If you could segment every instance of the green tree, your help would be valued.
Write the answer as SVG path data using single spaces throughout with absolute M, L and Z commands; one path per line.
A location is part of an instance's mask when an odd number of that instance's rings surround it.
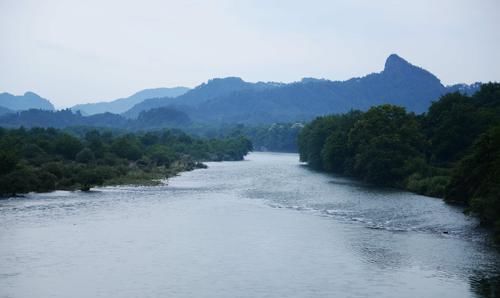
M 76 138 L 70 135 L 66 134 L 60 134 L 55 141 L 55 144 L 56 152 L 60 154 L 65 158 L 73 161 L 76 155 L 83 147 L 82 143 Z
M 142 155 L 141 148 L 137 139 L 137 138 L 131 135 L 120 137 L 114 140 L 111 146 L 111 152 L 122 158 L 134 161 L 140 159 Z
M 103 184 L 105 179 L 104 178 L 104 173 L 95 168 L 88 167 L 83 169 L 78 173 L 77 180 L 80 185 L 80 189 L 83 191 L 89 191 L 91 187 Z
M 10 173 L 10 172 L 14 170 L 19 160 L 19 159 L 15 152 L 11 150 L 6 150 L 2 148 L 1 150 L 0 148 L 0 176 L 4 174 Z
M 411 159 L 422 157 L 422 146 L 424 139 L 414 115 L 406 113 L 404 108 L 391 105 L 383 105 L 372 108 L 363 115 L 356 123 L 350 132 L 348 138 L 349 145 L 354 154 L 354 173 L 366 181 L 384 185 L 400 185 L 409 174 L 408 169 L 408 164 Z
M 77 154 L 75 160 L 80 163 L 85 163 L 87 164 L 93 162 L 95 158 L 94 154 L 91 149 L 90 149 L 86 147 L 79 152 Z
M 453 172 L 451 181 L 448 187 L 445 199 L 451 202 L 458 202 L 468 204 L 473 212 L 479 215 L 482 223 L 489 225 L 496 225 L 500 229 L 500 125 L 491 129 L 480 137 L 473 147 L 472 152 L 461 160 Z

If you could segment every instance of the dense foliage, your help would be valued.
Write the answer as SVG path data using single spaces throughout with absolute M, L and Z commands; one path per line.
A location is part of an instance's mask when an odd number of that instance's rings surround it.
M 84 116 L 78 112 L 74 112 L 68 109 L 56 111 L 31 110 L 7 114 L 0 116 L 0 126 L 8 128 L 54 127 L 73 131 L 81 128 L 86 131 L 91 127 L 100 130 L 105 129 L 117 132 L 124 132 L 153 131 L 167 128 L 172 129 L 181 129 L 187 133 L 205 138 L 222 138 L 232 136 L 243 135 L 252 141 L 257 151 L 297 152 L 297 136 L 303 125 L 302 123 L 279 123 L 255 125 L 231 124 L 213 124 L 213 125 L 194 123 L 186 113 L 169 107 L 161 107 L 145 111 L 140 113 L 136 119 L 127 119 L 119 115 L 107 113 Z
M 78 189 L 87 190 L 94 185 L 129 183 L 145 183 L 154 178 L 164 178 L 183 170 L 190 170 L 197 166 L 204 166 L 198 161 L 215 160 L 241 160 L 252 148 L 251 142 L 242 137 L 219 139 L 204 139 L 194 138 L 177 131 L 164 131 L 135 134 L 124 134 L 118 135 L 107 132 L 103 133 L 95 130 L 87 131 L 80 137 L 52 128 L 34 128 L 30 130 L 22 129 L 0 129 L 0 196 L 6 196 L 35 191 L 49 191 L 57 189 Z
M 376 106 L 366 112 L 354 111 L 345 114 L 320 117 L 305 126 L 298 138 L 300 158 L 315 169 L 350 175 L 378 185 L 397 187 L 432 196 L 443 197 L 449 202 L 466 204 L 471 212 L 478 214 L 482 222 L 487 225 L 496 225 L 500 236 L 500 83 L 483 84 L 477 93 L 471 96 L 457 92 L 442 96 L 439 101 L 433 103 L 426 114 L 420 115 L 409 113 L 402 107 L 387 105 Z
M 219 138 L 232 137 L 242 135 L 249 139 L 253 143 L 253 148 L 257 151 L 288 152 L 297 152 L 297 137 L 304 124 L 300 123 L 275 123 L 268 125 L 261 125 L 251 126 L 240 124 L 212 125 L 194 125 L 184 130 L 194 135 L 206 138 Z

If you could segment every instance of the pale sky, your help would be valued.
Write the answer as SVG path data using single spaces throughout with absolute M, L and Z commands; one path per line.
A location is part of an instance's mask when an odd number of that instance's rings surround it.
M 238 76 L 248 81 L 298 81 L 304 76 L 340 80 L 380 71 L 388 55 L 394 53 L 434 73 L 446 84 L 481 81 L 500 81 L 500 0 L 483 0 L 469 1 L 455 0 L 375 1 L 371 0 L 319 1 L 252 1 L 220 0 L 208 1 L 48 0 L 0 0 L 0 91 L 21 94 L 29 90 L 51 100 L 58 108 L 71 106 L 78 103 L 108 100 L 127 96 L 143 88 L 183 86 L 193 87 L 213 77 Z

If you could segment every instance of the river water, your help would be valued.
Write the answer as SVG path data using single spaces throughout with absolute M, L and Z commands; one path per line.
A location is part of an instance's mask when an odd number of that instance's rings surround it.
M 493 297 L 491 284 L 498 280 L 500 258 L 489 242 L 486 232 L 478 228 L 476 220 L 464 215 L 460 208 L 447 205 L 441 200 L 388 189 L 375 188 L 347 179 L 311 171 L 298 162 L 297 154 L 252 153 L 242 162 L 208 163 L 209 168 L 185 173 L 168 181 L 168 185 L 152 187 L 110 187 L 97 189 L 89 193 L 60 191 L 0 201 L 0 297 L 311 297 Z

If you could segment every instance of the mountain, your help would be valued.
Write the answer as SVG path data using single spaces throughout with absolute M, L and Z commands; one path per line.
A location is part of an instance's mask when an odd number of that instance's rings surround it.
M 51 102 L 46 99 L 41 97 L 33 92 L 27 92 L 23 94 L 25 95 L 19 96 L 13 95 L 9 93 L 0 93 L 0 106 L 8 109 L 14 111 L 19 111 L 33 109 L 50 110 L 54 110 L 54 107 Z
M 13 113 L 15 112 L 7 108 L 0 106 L 0 116 L 11 113 Z
M 107 102 L 103 102 L 83 104 L 76 105 L 71 108 L 74 111 L 79 111 L 86 115 L 91 115 L 101 113 L 109 112 L 113 113 L 118 114 L 125 112 L 138 103 L 139 103 L 146 99 L 150 98 L 167 97 L 171 98 L 179 96 L 185 93 L 191 89 L 184 87 L 174 87 L 172 88 L 164 88 L 146 89 L 138 92 L 126 98 L 122 98 L 114 100 Z
M 457 92 L 461 93 L 465 95 L 471 96 L 477 92 L 481 87 L 482 83 L 478 82 L 469 85 L 467 84 L 457 84 L 449 86 L 447 86 L 447 91 L 448 93 Z
M 122 115 L 128 118 L 137 118 L 141 112 L 165 106 L 188 106 L 192 107 L 214 98 L 243 90 L 263 90 L 273 88 L 284 84 L 278 83 L 265 83 L 261 82 L 253 83 L 246 82 L 237 77 L 228 77 L 226 78 L 218 78 L 210 80 L 206 83 L 204 83 L 189 91 L 182 95 L 175 98 L 149 98 L 137 104 L 123 114 Z
M 175 98 L 153 98 L 147 99 L 137 104 L 122 115 L 128 118 L 136 118 L 141 112 L 160 107 L 169 105 L 172 106 L 182 106 L 193 107 L 211 99 L 230 94 L 238 91 L 247 90 L 251 90 L 256 91 L 261 90 L 265 90 L 285 85 L 280 83 L 265 83 L 261 82 L 253 83 L 246 82 L 237 77 L 228 77 L 226 78 L 218 78 L 210 80 L 206 83 L 204 83 L 189 91 L 182 95 Z
M 75 113 L 68 109 L 57 111 L 51 111 L 33 109 L 11 114 L 7 114 L 0 117 L 0 126 L 7 127 L 21 127 L 21 126 L 29 128 L 34 127 L 48 127 L 61 128 L 75 126 L 115 127 L 127 128 L 128 122 L 125 118 L 118 115 L 109 113 L 98 114 L 89 116 L 84 116 L 78 112 Z
M 174 99 L 161 98 L 145 100 L 123 114 L 127 117 L 134 118 L 142 111 L 163 106 L 170 106 L 186 112 L 191 118 L 201 122 L 218 123 L 244 123 L 253 124 L 303 120 L 307 121 L 319 115 L 347 112 L 352 109 L 366 110 L 372 106 L 382 104 L 392 104 L 402 106 L 413 112 L 422 113 L 426 111 L 432 101 L 436 100 L 442 95 L 449 92 L 473 92 L 479 86 L 459 84 L 449 87 L 445 87 L 438 78 L 428 71 L 413 65 L 396 54 L 392 54 L 386 59 L 383 71 L 358 78 L 354 78 L 344 81 L 334 81 L 305 78 L 299 82 L 287 84 L 265 83 L 249 83 L 237 78 L 214 79 L 193 89 L 185 94 Z

